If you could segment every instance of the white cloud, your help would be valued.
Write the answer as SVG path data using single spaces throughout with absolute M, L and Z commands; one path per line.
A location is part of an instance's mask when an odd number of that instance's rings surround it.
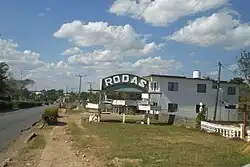
M 113 61 L 117 59 L 118 59 L 111 51 L 107 50 L 96 50 L 90 53 L 84 53 L 75 55 L 68 57 L 68 62 L 71 64 L 75 64 L 90 65 L 97 64 L 101 62 L 108 62 Z
M 148 6 L 148 3 L 152 0 L 140 0 L 140 4 L 134 3 L 131 7 L 132 1 L 126 0 L 116 0 L 113 4 L 109 10 L 110 13 L 114 13 L 118 15 L 127 15 L 133 18 L 134 18 L 138 19 L 138 15 L 146 8 L 141 17 L 141 18 L 145 20 L 145 22 L 149 23 L 155 26 L 166 26 L 170 23 L 172 23 L 183 17 L 201 12 L 203 12 L 220 7 L 227 4 L 229 0 L 156 0 L 153 2 Z
M 69 56 L 67 60 L 61 60 L 57 62 L 45 62 L 40 59 L 40 54 L 29 50 L 22 51 L 18 50 L 18 44 L 10 40 L 0 40 L 0 60 L 5 62 L 10 65 L 11 70 L 16 78 L 20 78 L 20 71 L 23 71 L 24 75 L 23 78 L 27 78 L 32 79 L 36 81 L 36 86 L 37 90 L 45 88 L 45 89 L 56 88 L 64 88 L 67 84 L 69 88 L 78 88 L 78 78 L 74 75 L 79 74 L 86 74 L 87 76 L 86 81 L 94 82 L 98 84 L 100 77 L 105 77 L 117 73 L 127 72 L 132 73 L 139 75 L 146 75 L 152 73 L 172 73 L 182 67 L 181 63 L 174 60 L 165 60 L 160 57 L 145 57 L 141 59 L 138 56 L 137 61 L 133 62 L 128 61 L 121 59 L 115 59 L 117 55 L 112 52 L 108 50 L 96 50 L 92 52 L 86 53 L 80 53 L 77 55 L 73 55 Z M 148 48 L 156 47 L 154 43 L 149 43 Z M 87 88 L 87 84 L 82 84 L 84 90 L 88 89 Z M 124 54 L 127 52 L 118 52 Z M 97 89 L 100 86 L 95 85 Z M 145 52 L 146 49 L 140 50 Z
M 45 8 L 45 11 L 38 14 L 38 17 L 42 17 L 48 12 L 52 9 L 48 8 Z
M 39 12 L 38 17 L 41 17 L 45 15 L 45 13 L 40 13 Z
M 173 59 L 167 60 L 160 58 L 162 57 L 156 56 L 158 57 L 150 57 L 138 60 L 131 66 L 134 67 L 139 70 L 142 75 L 146 73 L 147 74 L 154 73 L 169 74 L 173 72 L 175 72 L 182 68 L 182 63 L 179 62 Z
M 165 45 L 161 44 L 156 44 L 154 41 L 148 42 L 148 35 L 145 36 L 141 34 L 136 33 L 131 25 L 119 26 L 112 26 L 105 22 L 93 22 L 85 23 L 77 20 L 69 23 L 63 24 L 58 31 L 54 33 L 54 36 L 58 38 L 65 38 L 77 45 L 78 47 L 64 52 L 65 55 L 71 55 L 68 59 L 69 64 L 79 64 L 88 65 L 97 64 L 101 62 L 120 61 L 125 57 L 130 56 L 146 56 L 153 52 L 161 49 Z M 80 53 L 79 47 L 96 47 L 101 48 L 90 52 L 84 52 Z
M 137 34 L 134 30 L 131 25 L 119 26 L 112 26 L 105 22 L 92 22 L 86 23 L 76 20 L 70 23 L 63 24 L 58 31 L 54 33 L 54 36 L 58 38 L 66 38 L 71 41 L 78 46 L 83 47 L 100 46 L 106 49 L 110 49 L 114 50 L 114 49 L 123 51 L 138 50 L 142 50 L 148 43 L 145 42 L 145 40 L 140 38 L 140 34 Z
M 66 49 L 62 54 L 63 55 L 73 55 L 81 53 L 83 51 L 81 49 L 77 47 L 73 47 L 73 48 Z
M 189 44 L 193 44 L 205 47 L 210 46 L 223 46 L 226 50 L 242 48 L 250 46 L 250 25 L 246 23 L 241 23 L 238 17 L 239 15 L 234 11 L 222 10 L 221 12 L 215 13 L 208 17 L 204 17 L 198 18 L 193 21 L 189 21 L 188 25 L 168 37 L 169 40 L 173 40 L 184 43 Z M 237 16 L 237 18 L 234 17 Z
M 14 77 L 19 79 L 21 76 L 21 71 L 23 71 L 23 78 L 27 78 L 34 79 L 36 83 L 36 87 L 39 89 L 44 88 L 63 88 L 65 84 L 69 83 L 73 84 L 77 80 L 72 80 L 72 76 L 71 73 L 73 72 L 71 67 L 67 65 L 67 63 L 63 61 L 60 61 L 56 63 L 50 63 L 44 62 L 40 60 L 40 54 L 29 50 L 21 51 L 18 50 L 18 44 L 10 40 L 4 40 L 0 39 L 0 60 L 7 63 L 10 67 L 11 71 L 14 75 Z M 51 77 L 55 80 L 57 81 L 55 82 L 51 82 Z

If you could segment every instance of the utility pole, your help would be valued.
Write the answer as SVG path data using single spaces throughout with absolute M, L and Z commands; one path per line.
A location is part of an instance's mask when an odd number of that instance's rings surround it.
M 90 82 L 88 82 L 89 86 L 89 90 L 91 94 L 92 91 L 92 83 Z
M 89 94 L 88 99 L 90 103 L 92 99 L 92 83 L 90 82 L 88 82 L 89 86 Z
M 218 70 L 218 76 L 217 85 L 216 98 L 214 112 L 213 121 L 217 120 L 216 119 L 217 112 L 218 100 L 219 96 L 220 84 L 221 73 L 221 69 L 222 65 L 220 61 L 218 64 L 219 69 Z
M 20 85 L 20 95 L 19 99 L 22 100 L 22 90 L 23 86 L 22 88 L 22 83 Z M 21 70 L 20 83 L 21 81 L 22 82 L 23 76 L 23 70 Z
M 66 85 L 66 90 L 65 91 L 67 95 L 68 93 L 68 85 Z
M 79 75 L 81 74 L 75 76 L 79 77 L 79 101 L 80 103 L 81 95 L 81 88 L 82 78 L 87 76 L 85 75 Z

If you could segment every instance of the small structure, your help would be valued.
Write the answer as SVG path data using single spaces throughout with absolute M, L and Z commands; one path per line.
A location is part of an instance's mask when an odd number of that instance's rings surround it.
M 97 108 L 98 110 L 100 120 L 101 118 L 101 114 L 105 109 L 105 105 L 111 103 L 107 98 L 107 93 L 110 92 L 128 92 L 126 93 L 135 92 L 147 94 L 149 96 L 150 96 L 149 89 L 149 82 L 148 80 L 133 74 L 129 74 L 125 73 L 127 74 L 118 74 L 107 77 L 100 80 L 100 90 L 93 90 L 93 89 L 90 91 L 99 91 L 99 103 L 97 106 L 89 103 L 85 106 L 89 109 L 92 105 L 92 108 Z M 138 109 L 137 101 L 127 99 L 125 100 L 113 100 L 112 102 L 112 110 L 114 113 L 118 113 L 123 115 L 123 122 L 125 122 L 126 117 L 125 115 L 129 113 L 135 113 Z M 150 108 L 149 106 L 148 110 L 139 110 L 145 113 L 149 113 L 150 112 Z M 149 101 L 149 97 L 148 99 L 144 99 L 144 100 Z M 151 102 L 147 102 L 148 105 Z M 148 120 L 150 119 L 148 116 Z M 149 125 L 150 121 L 148 121 Z M 141 109 L 140 106 L 139 109 Z M 146 115 L 149 116 L 149 114 Z

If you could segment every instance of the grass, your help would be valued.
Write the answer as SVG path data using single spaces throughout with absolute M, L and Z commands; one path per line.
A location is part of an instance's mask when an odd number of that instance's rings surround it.
M 45 140 L 44 135 L 40 134 L 39 134 L 30 141 L 22 148 L 21 148 L 13 158 L 12 163 L 9 164 L 8 167 L 23 167 L 27 166 L 27 163 L 32 164 L 30 165 L 35 166 L 39 163 L 41 155 L 46 143 L 45 144 Z
M 74 124 L 69 125 L 70 132 L 75 139 L 78 146 L 85 150 L 89 150 L 99 158 L 105 162 L 106 166 L 118 166 L 127 167 L 131 166 L 154 167 L 238 167 L 242 166 L 250 162 L 250 158 L 249 154 L 243 154 L 242 151 L 248 145 L 242 141 L 235 141 L 223 138 L 224 137 L 209 134 L 192 129 L 187 129 L 182 127 L 166 126 L 130 124 L 114 123 L 104 123 L 106 122 L 98 124 L 83 124 L 83 129 Z

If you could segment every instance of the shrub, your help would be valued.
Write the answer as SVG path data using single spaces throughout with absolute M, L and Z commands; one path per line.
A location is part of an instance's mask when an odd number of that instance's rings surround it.
M 12 104 L 13 102 L 13 106 L 14 108 L 23 109 L 35 107 L 42 106 L 42 103 L 40 102 L 34 102 L 20 101 L 13 101 Z
M 64 103 L 59 103 L 58 107 L 61 108 L 66 108 L 66 104 Z
M 0 109 L 3 110 L 11 110 L 13 108 L 13 104 L 9 102 L 0 100 Z
M 77 108 L 77 105 L 75 104 L 73 104 L 68 108 L 73 109 Z
M 200 127 L 201 123 L 201 121 L 205 121 L 206 120 L 205 113 L 203 112 L 199 112 L 196 118 L 196 126 L 197 128 Z
M 44 111 L 43 115 L 42 113 L 42 118 L 46 123 L 51 124 L 55 123 L 57 122 L 58 114 L 58 108 L 46 108 Z

